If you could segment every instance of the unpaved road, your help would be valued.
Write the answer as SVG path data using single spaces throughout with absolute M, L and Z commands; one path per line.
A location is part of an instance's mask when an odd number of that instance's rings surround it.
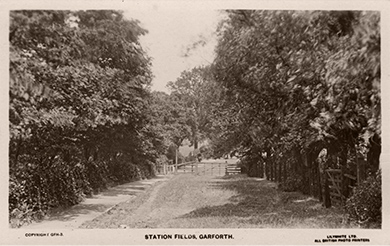
M 157 184 L 148 191 L 137 198 L 137 201 L 131 201 L 119 204 L 106 213 L 91 221 L 84 223 L 81 228 L 153 228 L 182 227 L 182 225 L 186 220 L 183 216 L 195 210 L 210 206 L 221 206 L 231 202 L 231 198 L 236 194 L 234 191 L 221 189 L 213 186 L 226 181 L 215 176 L 203 175 L 204 176 L 189 173 L 185 174 L 180 174 L 175 176 L 168 181 Z
M 192 173 L 186 173 L 176 175 L 165 182 L 157 183 L 135 199 L 117 205 L 106 213 L 90 221 L 84 223 L 80 228 L 205 228 L 342 228 L 349 227 L 345 222 L 345 217 L 341 209 L 326 209 L 316 200 L 296 192 L 283 192 L 277 189 L 275 183 L 263 179 L 251 178 L 241 175 L 234 175 L 227 177 L 208 175 L 199 175 Z
M 84 201 L 67 209 L 63 210 L 53 211 L 47 219 L 39 222 L 34 222 L 21 228 L 26 229 L 45 229 L 49 228 L 54 229 L 75 229 L 81 226 L 84 222 L 89 221 L 97 217 L 116 205 L 122 202 L 136 200 L 136 198 L 156 184 L 164 182 L 172 176 L 158 176 L 152 179 L 136 181 L 112 187 L 90 198 L 85 199 Z

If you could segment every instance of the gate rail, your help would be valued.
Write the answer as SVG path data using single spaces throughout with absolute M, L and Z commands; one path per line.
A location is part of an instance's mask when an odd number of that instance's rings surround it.
M 208 175 L 219 176 L 237 174 L 241 173 L 241 168 L 234 164 L 229 164 L 226 162 L 203 162 L 192 161 L 178 164 L 166 164 L 161 166 L 158 171 L 161 174 L 183 173 L 192 173 L 198 175 Z
M 348 174 L 343 174 L 341 169 L 328 169 L 326 170 L 325 170 L 327 177 L 326 177 L 329 182 L 329 194 L 330 200 L 332 205 L 337 205 L 342 206 L 345 201 L 346 201 L 347 197 L 344 195 L 345 193 L 343 190 L 343 183 L 344 181 L 346 185 L 348 190 L 346 193 L 351 194 L 352 189 L 355 187 L 357 178 L 352 175 Z
M 180 173 L 192 173 L 198 175 L 207 175 L 218 176 L 222 176 L 227 174 L 227 167 L 229 164 L 225 162 L 198 162 L 194 161 L 196 162 L 191 162 L 180 164 L 179 163 L 177 171 Z

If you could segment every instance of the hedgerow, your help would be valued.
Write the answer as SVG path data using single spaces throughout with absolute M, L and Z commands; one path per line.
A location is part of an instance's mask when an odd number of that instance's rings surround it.
M 84 197 L 100 191 L 112 185 L 154 176 L 154 164 L 158 153 L 152 149 L 164 149 L 157 133 L 151 133 L 148 105 L 150 96 L 149 86 L 151 81 L 150 60 L 139 44 L 139 36 L 147 33 L 134 21 L 125 20 L 121 12 L 108 10 L 94 11 L 26 11 L 10 11 L 10 76 L 9 121 L 10 125 L 9 160 L 9 217 L 12 226 L 17 227 L 43 217 L 53 208 L 66 207 L 79 203 Z

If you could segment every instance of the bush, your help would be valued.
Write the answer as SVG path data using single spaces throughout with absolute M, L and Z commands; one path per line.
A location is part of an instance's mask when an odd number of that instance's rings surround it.
M 204 145 L 200 147 L 199 150 L 202 155 L 202 156 L 204 159 L 208 159 L 212 158 L 213 154 L 213 148 L 212 150 L 211 146 L 207 145 Z
M 9 188 L 9 217 L 12 227 L 19 227 L 32 221 L 42 219 L 51 208 L 63 206 L 65 207 L 76 204 L 83 199 L 89 188 L 88 182 L 81 177 L 79 167 L 67 165 L 61 158 L 54 158 L 50 166 L 46 163 L 40 163 L 41 165 L 32 162 L 33 159 L 22 158 L 26 160 L 22 161 L 10 171 Z
M 353 194 L 346 202 L 346 209 L 351 220 L 363 225 L 363 226 L 367 226 L 373 223 L 381 223 L 382 212 L 381 211 L 382 207 L 381 184 L 381 174 L 379 170 L 375 175 L 371 176 L 354 189 Z
M 189 155 L 185 157 L 183 162 L 187 162 L 196 161 L 196 156 L 192 155 Z
M 257 164 L 258 166 L 259 159 L 258 157 L 254 155 L 249 155 L 251 156 L 246 156 L 239 161 L 238 166 L 241 167 L 241 171 L 242 173 L 246 173 L 249 177 L 260 177 L 263 175 L 259 174 Z
M 301 176 L 295 173 L 293 173 L 289 175 L 285 181 L 280 183 L 279 185 L 279 189 L 283 190 L 281 191 L 292 192 L 301 190 L 303 184 L 303 180 Z
M 124 155 L 125 156 L 121 156 L 114 159 L 109 162 L 110 169 L 109 170 L 110 176 L 112 180 L 113 181 L 118 184 L 121 184 L 141 179 L 142 177 L 141 171 L 139 167 L 131 162 L 131 160 L 128 156 Z
M 26 156 L 20 158 L 18 165 L 11 165 L 9 184 L 9 219 L 12 227 L 20 227 L 33 221 L 42 219 L 51 209 L 61 207 L 68 207 L 78 203 L 93 192 L 97 193 L 105 189 L 109 186 L 119 184 L 150 177 L 154 175 L 153 169 L 154 163 L 148 160 L 138 161 L 142 164 L 132 164 L 130 156 L 124 155 L 119 157 L 106 160 L 89 160 L 75 164 L 74 162 L 65 162 L 61 156 L 54 158 L 49 162 L 43 162 L 39 163 L 33 158 Z
M 94 192 L 98 192 L 107 188 L 107 182 L 108 184 L 107 175 L 107 163 L 104 161 L 95 161 L 91 159 L 84 162 L 84 169 L 86 178 L 91 188 Z

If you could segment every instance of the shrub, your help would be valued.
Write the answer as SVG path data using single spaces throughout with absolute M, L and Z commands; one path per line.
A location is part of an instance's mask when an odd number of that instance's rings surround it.
M 279 189 L 280 189 L 287 192 L 292 192 L 301 190 L 303 184 L 303 180 L 301 176 L 295 173 L 291 173 L 293 174 L 288 175 L 287 179 L 279 184 Z
M 84 193 L 88 192 L 88 183 L 79 176 L 80 172 L 77 166 L 73 167 L 65 164 L 61 158 L 54 158 L 50 166 L 46 163 L 35 164 L 32 159 L 23 158 L 26 159 L 11 170 L 9 182 L 9 217 L 12 227 L 19 227 L 32 221 L 42 219 L 46 214 L 49 209 L 61 206 L 68 206 L 76 204 L 84 198 Z
M 381 174 L 379 170 L 375 175 L 371 176 L 354 189 L 353 194 L 347 201 L 345 206 L 348 213 L 350 219 L 364 226 L 366 226 L 372 223 L 381 223 L 381 211 L 382 207 L 381 184 Z
M 91 188 L 94 192 L 98 192 L 107 188 L 108 181 L 107 178 L 107 162 L 105 161 L 95 161 L 91 159 L 84 162 L 84 169 L 87 180 L 89 183 Z
M 239 168 L 240 166 L 241 168 L 242 173 L 246 173 L 249 177 L 255 177 L 259 176 L 257 172 L 257 167 L 256 169 L 257 161 L 257 160 L 255 156 L 244 156 L 246 157 L 242 158 L 238 164 Z

